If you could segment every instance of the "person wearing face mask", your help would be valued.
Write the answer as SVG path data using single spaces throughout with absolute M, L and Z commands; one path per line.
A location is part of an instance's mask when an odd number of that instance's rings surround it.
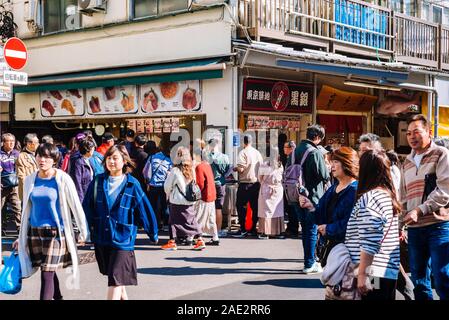
M 158 243 L 158 233 L 157 222 L 152 208 L 138 180 L 129 174 L 134 166 L 124 145 L 114 145 L 105 152 L 103 164 L 105 172 L 97 176 L 90 184 L 83 201 L 83 206 L 91 232 L 92 240 L 95 246 L 95 255 L 100 272 L 108 277 L 108 291 L 107 296 L 108 300 L 129 300 L 125 286 L 137 286 L 137 269 L 134 248 L 138 228 L 141 223 L 151 242 Z
M 72 214 L 75 220 L 80 233 L 78 240 L 81 244 L 88 240 L 88 235 L 86 219 L 74 185 L 70 176 L 61 170 L 55 168 L 60 156 L 59 150 L 52 144 L 46 143 L 40 145 L 36 152 L 36 161 L 40 170 L 25 178 L 23 200 L 22 224 L 18 239 L 13 244 L 13 248 L 18 250 L 23 279 L 31 277 L 40 267 L 41 271 L 41 281 L 40 300 L 63 300 L 56 271 L 61 268 L 72 266 L 73 284 L 79 284 L 79 276 L 78 259 L 75 240 L 73 236 Z
M 336 182 L 330 187 L 319 201 L 318 205 L 314 206 L 308 198 L 300 196 L 300 206 L 309 210 L 315 212 L 315 219 L 318 226 L 318 232 L 320 236 L 318 242 L 318 258 L 323 268 L 326 264 L 327 256 L 331 249 L 339 243 L 343 243 L 345 239 L 346 227 L 355 202 L 358 183 L 359 158 L 356 151 L 348 147 L 341 147 L 333 152 L 331 156 L 331 173 Z

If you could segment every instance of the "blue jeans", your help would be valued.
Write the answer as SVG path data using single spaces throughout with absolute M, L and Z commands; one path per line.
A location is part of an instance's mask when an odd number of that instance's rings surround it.
M 408 242 L 410 265 L 412 280 L 415 287 L 414 291 L 416 300 L 433 300 L 430 276 L 432 271 L 434 279 L 435 289 L 441 300 L 449 300 L 449 222 L 443 222 L 429 226 L 408 229 Z M 428 267 L 430 259 L 430 268 Z
M 302 241 L 304 253 L 304 268 L 310 268 L 314 264 L 316 260 L 315 253 L 317 238 L 317 226 L 315 223 L 315 213 L 312 213 L 308 210 L 300 207 L 298 204 L 294 204 L 293 206 L 296 213 L 299 221 L 301 225 L 302 235 Z

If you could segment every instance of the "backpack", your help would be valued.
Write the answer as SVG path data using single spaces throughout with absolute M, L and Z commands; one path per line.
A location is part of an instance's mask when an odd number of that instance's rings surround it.
M 313 149 L 311 148 L 307 148 L 301 160 L 301 164 L 295 164 L 295 157 L 294 159 L 295 150 L 293 150 L 292 157 L 292 164 L 288 167 L 286 169 L 284 173 L 283 185 L 285 193 L 286 198 L 289 203 L 299 203 L 300 189 L 305 189 L 303 175 L 303 171 L 302 167 L 309 154 Z
M 192 181 L 186 185 L 186 193 L 184 194 L 181 190 L 177 184 L 176 185 L 178 189 L 181 194 L 186 200 L 191 202 L 195 202 L 202 199 L 201 192 L 201 190 L 194 179 L 192 179 Z

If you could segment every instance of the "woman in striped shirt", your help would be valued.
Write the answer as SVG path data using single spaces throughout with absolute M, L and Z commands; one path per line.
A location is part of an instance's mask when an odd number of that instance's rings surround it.
M 394 300 L 400 260 L 398 228 L 398 216 L 401 207 L 397 199 L 390 172 L 390 163 L 384 151 L 371 150 L 364 153 L 360 160 L 359 182 L 357 193 L 357 201 L 348 223 L 345 242 L 353 262 L 360 265 L 357 279 L 357 286 L 364 300 Z

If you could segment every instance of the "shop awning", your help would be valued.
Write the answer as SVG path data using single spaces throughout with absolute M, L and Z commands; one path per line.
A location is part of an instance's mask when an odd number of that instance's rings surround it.
M 317 62 L 302 61 L 298 60 L 277 59 L 276 62 L 277 66 L 298 70 L 329 74 L 344 75 L 348 75 L 378 79 L 399 80 L 408 80 L 408 72 L 404 72 L 389 70 L 383 70 L 372 68 L 332 64 Z
M 116 68 L 52 75 L 37 77 L 30 77 L 27 86 L 14 86 L 14 93 L 23 93 L 55 90 L 80 89 L 115 86 L 133 85 L 137 85 L 149 83 L 174 82 L 189 80 L 196 80 L 222 78 L 226 65 L 222 58 L 216 58 L 214 59 L 209 59 L 150 65 L 145 65 L 122 68 Z

